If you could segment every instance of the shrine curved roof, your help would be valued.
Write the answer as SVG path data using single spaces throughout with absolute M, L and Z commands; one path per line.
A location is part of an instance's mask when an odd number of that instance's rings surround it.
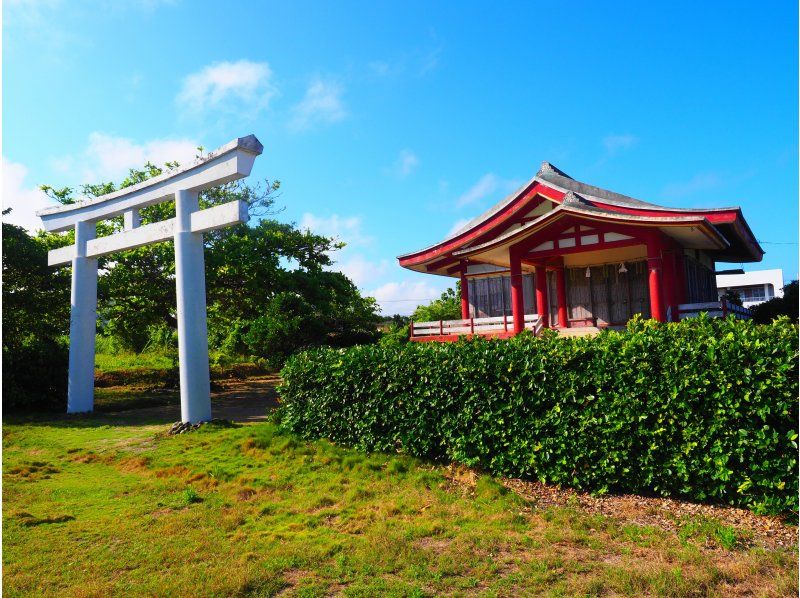
M 520 219 L 520 213 L 537 197 L 544 198 L 556 204 L 556 209 L 568 204 L 574 214 L 599 215 L 616 220 L 658 226 L 702 223 L 704 229 L 723 240 L 726 249 L 720 249 L 719 260 L 759 261 L 764 253 L 744 218 L 738 206 L 715 208 L 689 208 L 669 207 L 641 200 L 576 180 L 549 162 L 544 161 L 535 176 L 494 206 L 471 220 L 464 226 L 433 245 L 398 257 L 401 266 L 415 268 L 448 257 L 454 258 L 474 253 L 475 247 L 495 245 L 505 239 L 515 237 L 532 227 L 533 221 L 509 231 L 509 223 Z

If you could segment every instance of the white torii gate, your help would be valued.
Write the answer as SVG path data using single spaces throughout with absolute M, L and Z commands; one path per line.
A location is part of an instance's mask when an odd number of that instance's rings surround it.
M 249 176 L 256 157 L 263 152 L 263 146 L 253 134 L 232 141 L 191 164 L 112 193 L 73 204 L 47 208 L 37 212 L 46 230 L 54 233 L 75 229 L 75 244 L 50 251 L 47 259 L 50 266 L 72 264 L 72 278 L 68 391 L 67 413 L 91 412 L 94 404 L 94 371 L 98 267 L 97 257 L 110 253 L 174 239 L 181 407 L 182 421 L 194 423 L 211 420 L 210 387 L 206 311 L 203 233 L 248 221 L 248 204 L 238 200 L 203 210 L 199 209 L 198 194 L 202 190 Z M 139 209 L 173 199 L 176 201 L 176 218 L 140 226 Z M 124 216 L 124 232 L 96 239 L 96 222 L 120 215 Z

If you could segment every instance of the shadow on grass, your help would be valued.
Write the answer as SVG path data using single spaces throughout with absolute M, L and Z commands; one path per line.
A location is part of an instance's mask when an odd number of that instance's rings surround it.
M 168 414 L 148 409 L 138 410 L 134 409 L 127 411 L 85 413 L 81 414 L 44 413 L 14 414 L 3 415 L 3 425 L 15 425 L 38 426 L 68 428 L 89 428 L 135 426 L 166 425 L 173 423 L 177 420 Z
M 28 413 L 20 412 L 4 414 L 3 421 L 8 424 L 18 424 L 69 427 L 133 426 L 168 425 L 181 419 L 180 394 L 178 389 L 161 389 L 129 387 L 113 387 L 95 389 L 95 412 L 82 414 L 68 414 L 56 411 Z M 235 381 L 228 387 L 222 387 L 217 384 L 212 385 L 212 417 L 244 423 L 263 421 L 279 402 L 275 388 L 278 379 L 266 377 L 262 379 Z

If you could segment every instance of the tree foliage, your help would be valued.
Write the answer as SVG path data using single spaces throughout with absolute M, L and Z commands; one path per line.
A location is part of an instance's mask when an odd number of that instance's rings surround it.
M 725 301 L 730 304 L 740 306 L 744 305 L 739 293 L 733 289 L 727 289 L 720 297 L 720 299 Z
M 460 319 L 461 315 L 460 288 L 460 281 L 458 281 L 455 288 L 449 288 L 441 294 L 440 298 L 433 300 L 429 304 L 418 306 L 410 318 L 415 322 Z
M 794 280 L 783 287 L 783 296 L 774 298 L 754 306 L 752 309 L 754 320 L 759 323 L 768 323 L 782 316 L 787 317 L 797 323 L 799 310 L 798 303 L 800 299 L 798 295 L 798 281 Z
M 60 407 L 65 404 L 67 377 L 67 349 L 62 337 L 69 330 L 70 279 L 68 271 L 53 272 L 47 265 L 48 245 L 41 239 L 31 237 L 23 228 L 3 222 L 2 261 L 3 282 L 2 287 L 3 364 L 2 371 L 3 406 L 9 410 L 25 406 L 41 408 Z
M 275 219 L 275 200 L 280 188 L 279 180 L 251 186 L 239 180 L 200 192 L 200 208 L 206 208 L 236 200 L 248 202 L 251 222 L 204 234 L 207 298 L 210 345 L 214 348 L 260 356 L 277 363 L 299 347 L 331 343 L 337 347 L 372 340 L 377 336 L 375 300 L 362 295 L 348 278 L 327 268 L 332 265 L 331 254 L 343 247 L 342 243 Z M 140 352 L 156 337 L 176 328 L 176 301 L 174 249 L 172 243 L 166 242 L 117 253 L 100 259 L 100 275 L 98 285 L 98 309 L 102 332 L 119 340 L 123 347 Z M 173 161 L 162 168 L 148 162 L 143 168 L 130 170 L 129 175 L 119 186 L 109 183 L 85 185 L 79 190 L 87 197 L 94 197 L 136 184 L 177 166 Z M 141 210 L 141 224 L 162 221 L 175 216 L 175 202 L 164 202 Z M 62 204 L 75 202 L 74 189 L 43 186 L 44 191 Z M 98 223 L 98 237 L 122 231 L 122 217 Z M 63 235 L 43 234 L 42 239 L 50 246 L 71 243 L 72 232 Z M 292 326 L 303 329 L 296 334 L 288 334 Z M 292 306 L 286 314 L 281 313 L 281 306 Z

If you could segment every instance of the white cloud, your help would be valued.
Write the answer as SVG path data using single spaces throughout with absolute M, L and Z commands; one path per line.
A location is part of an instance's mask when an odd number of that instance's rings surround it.
M 160 166 L 169 161 L 177 161 L 182 164 L 187 164 L 194 160 L 199 145 L 196 141 L 187 139 L 156 139 L 139 144 L 129 138 L 119 137 L 100 132 L 94 132 L 89 135 L 87 146 L 76 155 L 69 155 L 52 160 L 52 165 L 55 170 L 79 178 L 81 183 L 92 183 L 113 181 L 118 182 L 126 176 L 130 168 L 141 167 L 148 161 Z
M 241 60 L 234 62 L 216 62 L 184 78 L 182 87 L 176 99 L 178 105 L 196 114 L 211 109 L 222 109 L 229 112 L 246 110 L 250 115 L 267 107 L 276 90 L 272 83 L 272 72 L 267 62 L 254 62 L 247 60 Z
M 403 178 L 407 177 L 416 169 L 420 162 L 418 156 L 413 151 L 406 149 L 400 151 L 398 157 L 395 161 L 390 171 L 396 176 Z
M 375 75 L 380 77 L 384 77 L 392 74 L 393 70 L 392 66 L 388 62 L 380 60 L 376 60 L 368 63 L 368 67 L 371 72 Z
M 434 299 L 438 298 L 448 285 L 436 286 L 426 281 L 404 281 L 400 282 L 389 282 L 365 294 L 375 297 L 380 307 L 381 313 L 387 315 L 393 314 L 410 315 L 418 305 L 427 303 Z
M 410 282 L 390 282 L 380 285 L 395 264 L 393 260 L 375 257 L 375 239 L 363 233 L 363 219 L 358 216 L 343 216 L 336 214 L 320 216 L 305 212 L 300 219 L 300 228 L 310 230 L 318 234 L 338 239 L 347 243 L 346 248 L 330 253 L 334 263 L 327 269 L 342 272 L 367 296 L 373 296 L 378 300 L 383 314 L 411 314 L 418 305 L 439 297 L 446 287 L 452 286 L 452 279 L 440 282 L 432 277 L 430 281 Z
M 438 67 L 444 46 L 441 43 L 436 46 L 422 55 L 420 60 L 419 75 L 425 75 Z
M 513 190 L 519 185 L 518 181 L 503 179 L 498 177 L 492 173 L 489 173 L 484 175 L 468 190 L 459 197 L 456 201 L 456 206 L 460 208 L 483 200 L 497 192 L 508 193 Z
M 342 100 L 343 88 L 339 83 L 332 81 L 325 81 L 317 77 L 310 84 L 306 91 L 304 98 L 292 108 L 292 117 L 288 124 L 290 130 L 299 131 L 310 129 L 319 124 L 327 124 L 340 121 L 345 118 L 347 114 Z
M 117 26 L 121 20 L 143 13 L 152 13 L 163 5 L 174 5 L 180 0 L 105 0 L 92 2 L 57 0 L 5 0 L 2 5 L 4 39 L 19 37 L 26 47 L 35 47 L 37 59 L 46 61 L 51 71 L 55 69 L 63 70 L 64 65 L 80 64 L 89 52 L 97 52 L 97 39 L 78 28 L 67 24 L 76 21 L 85 22 L 88 13 L 113 27 Z
M 12 11 L 19 11 L 19 13 L 15 13 L 14 16 L 27 15 L 32 15 L 38 18 L 43 16 L 42 11 L 51 11 L 57 8 L 62 4 L 62 0 L 5 0 L 5 6 L 6 10 Z
M 662 192 L 663 197 L 671 199 L 678 199 L 704 191 L 717 188 L 723 185 L 723 179 L 717 174 L 713 172 L 707 172 L 703 173 L 699 173 L 686 182 L 678 182 L 667 185 Z
M 621 150 L 630 148 L 638 143 L 638 138 L 631 134 L 614 135 L 612 134 L 603 138 L 602 143 L 609 156 L 614 155 Z
M 127 77 L 126 77 L 122 83 L 123 96 L 126 101 L 130 103 L 134 103 L 138 95 L 144 79 L 143 75 L 140 73 L 134 73 Z
M 331 253 L 330 257 L 335 262 L 329 269 L 333 271 L 340 271 L 353 281 L 357 287 L 362 288 L 369 284 L 373 283 L 388 271 L 389 265 L 388 260 L 373 260 L 359 252 L 359 248 L 373 247 L 375 242 L 374 238 L 365 234 L 362 230 L 362 219 L 358 216 L 341 216 L 337 214 L 333 214 L 326 216 L 319 216 L 309 213 L 303 213 L 299 227 L 346 243 L 345 248 Z
M 448 237 L 453 235 L 465 226 L 472 220 L 468 218 L 463 218 L 456 221 L 451 228 L 447 234 Z
M 153 11 L 160 6 L 165 5 L 169 5 L 169 6 L 177 4 L 177 0 L 131 0 L 130 4 L 134 6 L 138 6 L 148 12 Z
M 333 237 L 346 243 L 348 247 L 370 245 L 375 239 L 362 233 L 362 219 L 358 216 L 341 216 L 337 214 L 333 214 L 326 216 L 319 216 L 309 213 L 304 213 L 301 218 L 300 227 L 328 237 Z
M 12 162 L 3 157 L 2 162 L 2 209 L 12 208 L 11 213 L 2 217 L 3 221 L 20 226 L 31 232 L 43 228 L 40 219 L 34 214 L 37 210 L 55 205 L 53 201 L 46 196 L 44 192 L 35 187 L 26 187 L 25 182 L 28 172 L 27 168 L 21 164 Z
M 331 268 L 332 270 L 341 272 L 347 276 L 356 286 L 363 289 L 367 285 L 375 281 L 386 274 L 389 268 L 389 260 L 384 260 L 372 261 L 360 254 L 356 254 L 341 260 L 336 260 L 337 255 L 333 254 L 335 262 Z
M 51 68 L 61 67 L 70 63 L 93 45 L 92 37 L 78 34 L 73 28 L 62 26 L 62 15 L 64 7 L 71 5 L 60 0 L 7 0 L 2 3 L 3 31 L 5 39 L 19 38 L 23 42 L 36 48 L 37 57 L 47 62 Z

